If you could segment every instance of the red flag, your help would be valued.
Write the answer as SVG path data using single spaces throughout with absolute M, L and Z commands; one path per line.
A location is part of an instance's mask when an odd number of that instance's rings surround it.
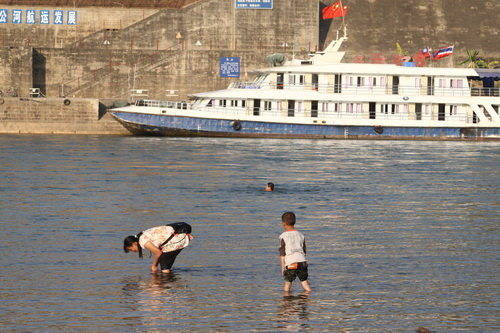
M 340 0 L 332 5 L 324 8 L 322 12 L 322 18 L 325 19 L 330 19 L 336 17 L 340 17 L 345 16 L 347 12 L 348 6 L 342 6 L 342 4 Z

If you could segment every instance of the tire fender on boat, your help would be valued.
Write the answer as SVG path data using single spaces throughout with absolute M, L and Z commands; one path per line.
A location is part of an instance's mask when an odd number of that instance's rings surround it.
M 69 106 L 71 103 L 72 102 L 68 99 L 65 99 L 64 101 L 64 105 Z
M 374 128 L 374 132 L 378 134 L 382 134 L 384 130 L 382 126 L 377 126 L 375 127 Z
M 232 126 L 235 131 L 237 131 L 241 130 L 241 124 L 239 120 L 235 120 L 232 122 Z

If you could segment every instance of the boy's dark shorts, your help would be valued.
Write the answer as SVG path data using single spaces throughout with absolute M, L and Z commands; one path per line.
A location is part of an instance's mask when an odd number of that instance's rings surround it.
M 294 281 L 296 277 L 298 277 L 300 281 L 306 281 L 308 278 L 308 266 L 307 262 L 300 262 L 297 269 L 290 269 L 286 268 L 284 272 L 284 277 L 285 281 L 290 282 Z
M 172 266 L 177 256 L 182 250 L 183 249 L 179 249 L 174 251 L 162 253 L 162 254 L 159 258 L 159 262 L 162 270 L 170 269 Z

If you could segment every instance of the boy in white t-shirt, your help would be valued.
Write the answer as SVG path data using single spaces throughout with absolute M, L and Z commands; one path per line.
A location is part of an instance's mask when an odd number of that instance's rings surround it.
M 291 291 L 292 282 L 298 277 L 305 291 L 311 291 L 308 281 L 308 266 L 306 258 L 306 246 L 304 236 L 294 228 L 296 220 L 295 214 L 292 212 L 287 212 L 282 215 L 282 225 L 285 230 L 279 237 L 280 245 L 279 250 L 282 272 L 285 280 L 284 287 L 284 291 L 287 292 Z

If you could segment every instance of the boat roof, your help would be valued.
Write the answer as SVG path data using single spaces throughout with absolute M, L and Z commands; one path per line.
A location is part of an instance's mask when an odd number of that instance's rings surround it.
M 475 70 L 480 78 L 489 78 L 500 79 L 500 68 L 498 69 L 477 68 L 476 68 Z

